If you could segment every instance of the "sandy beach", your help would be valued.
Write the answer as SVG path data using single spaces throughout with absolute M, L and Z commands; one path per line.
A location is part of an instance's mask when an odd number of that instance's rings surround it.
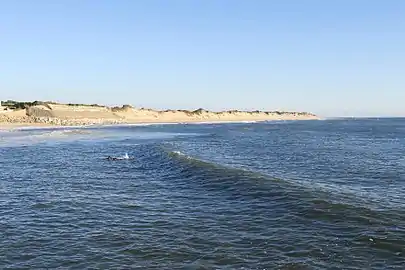
M 136 124 L 151 123 L 188 123 L 211 122 L 232 122 L 286 120 L 309 120 L 320 119 L 315 114 L 304 112 L 286 112 L 240 111 L 236 110 L 228 111 L 214 112 L 202 109 L 192 111 L 182 110 L 168 110 L 162 111 L 151 109 L 137 108 L 127 105 L 120 107 L 95 106 L 85 105 L 77 106 L 58 104 L 42 104 L 44 105 L 29 106 L 24 109 L 5 110 L 4 107 L 0 108 L 0 129 L 11 129 L 25 127 L 71 126 L 94 125 Z

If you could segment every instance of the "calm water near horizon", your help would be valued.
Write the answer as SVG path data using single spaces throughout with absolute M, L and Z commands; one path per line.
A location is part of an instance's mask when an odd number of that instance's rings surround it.
M 17 131 L 0 131 L 0 269 L 405 269 L 405 118 L 384 118 L 378 119 L 338 119 L 319 121 L 287 121 L 260 123 L 192 124 L 46 129 L 28 129 Z M 123 156 L 127 152 L 134 160 L 108 161 L 107 156 Z

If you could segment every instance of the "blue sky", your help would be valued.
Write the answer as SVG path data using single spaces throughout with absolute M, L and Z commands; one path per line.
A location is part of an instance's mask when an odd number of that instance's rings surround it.
M 109 0 L 36 0 L 0 1 L 0 99 L 37 100 L 54 100 L 62 102 L 97 103 L 112 105 L 126 103 L 144 107 L 167 108 L 248 109 L 310 111 L 323 116 L 371 115 L 392 116 L 405 115 L 405 1 L 397 0 L 378 1 L 368 0 L 285 0 L 281 1 L 227 0 Z

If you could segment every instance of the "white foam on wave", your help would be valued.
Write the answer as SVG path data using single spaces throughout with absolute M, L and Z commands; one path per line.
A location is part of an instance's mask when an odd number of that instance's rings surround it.
M 30 137 L 43 138 L 53 138 L 64 137 L 74 135 L 86 135 L 91 134 L 91 132 L 87 130 L 80 130 L 77 129 L 73 130 L 54 130 L 40 134 L 29 135 Z
M 94 126 L 101 127 L 122 127 L 141 126 L 148 126 L 169 125 L 195 125 L 216 124 L 221 124 L 242 123 L 258 123 L 267 121 L 265 120 L 259 120 L 233 121 L 229 121 L 223 120 L 225 121 L 206 121 L 186 122 L 154 122 L 134 123 L 114 124 L 106 124 L 96 125 Z
M 180 151 L 172 151 L 172 153 L 186 159 L 194 159 L 194 158 Z
M 105 124 L 95 125 L 92 127 L 101 127 L 99 128 L 108 127 L 123 127 L 140 126 L 147 126 L 164 125 L 175 125 L 180 124 L 182 123 L 168 122 L 152 122 L 150 123 L 132 123 L 114 124 Z
M 73 129 L 71 128 L 77 129 L 81 129 L 93 126 L 91 125 L 74 125 L 70 126 L 32 126 L 14 127 L 7 130 L 17 132 L 19 131 L 36 130 L 52 130 L 69 129 Z
M 12 132 L 4 133 L 0 133 L 0 146 L 16 146 L 29 145 L 51 141 L 82 138 L 84 136 L 90 136 L 93 132 L 89 130 L 74 128 L 76 129 L 63 129 L 59 128 L 55 129 L 45 129 L 35 129 L 21 130 Z
M 168 132 L 129 132 L 125 133 L 126 137 L 126 138 L 143 140 L 152 139 L 169 139 L 181 136 L 200 136 L 204 134 L 196 133 L 178 133 L 172 132 L 174 133 Z M 121 137 L 123 136 L 118 133 L 117 132 L 117 136 Z
M 179 151 L 173 151 L 173 153 L 176 153 L 174 154 L 185 156 L 185 154 Z
M 247 123 L 258 123 L 263 122 L 265 121 L 257 120 L 249 120 L 245 121 L 208 121 L 190 122 L 182 123 L 180 124 L 191 125 L 204 125 L 221 124 L 230 124 Z

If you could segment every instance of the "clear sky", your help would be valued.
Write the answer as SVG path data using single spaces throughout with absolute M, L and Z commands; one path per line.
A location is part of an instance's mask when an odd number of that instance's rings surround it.
M 54 100 L 62 102 L 97 103 L 109 105 L 122 104 L 158 108 L 176 108 L 193 109 L 201 107 L 214 110 L 229 109 L 248 109 L 310 111 L 323 116 L 364 115 L 398 116 L 405 114 L 405 1 L 399 0 L 262 0 L 71 0 L 0 0 L 0 99 L 35 100 Z

